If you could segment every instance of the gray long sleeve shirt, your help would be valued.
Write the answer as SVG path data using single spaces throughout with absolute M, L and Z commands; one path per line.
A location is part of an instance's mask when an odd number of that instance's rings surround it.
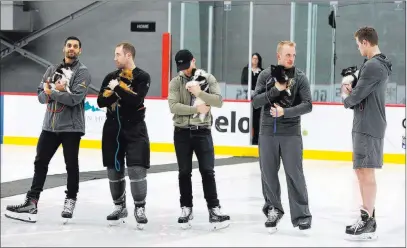
M 348 97 L 344 99 L 344 104 L 345 108 L 353 107 L 354 114 L 353 127 L 352 131 L 369 135 L 378 138 L 384 138 L 386 126 L 387 126 L 385 109 L 386 97 L 386 84 L 391 73 L 391 63 L 389 59 L 383 55 L 379 54 L 366 61 L 360 69 L 357 84 Z
M 275 84 L 274 80 L 271 76 L 271 68 L 269 67 L 260 73 L 253 96 L 252 104 L 255 109 L 262 108 L 261 113 L 260 135 L 275 135 L 288 136 L 301 135 L 301 115 L 302 115 L 312 112 L 312 101 L 310 88 L 308 80 L 305 74 L 298 69 L 295 69 L 294 80 L 291 89 L 291 97 L 284 91 L 280 91 L 273 85 Z M 270 108 L 274 107 L 274 103 L 276 103 L 284 108 L 284 115 L 276 118 L 272 117 L 270 113 Z

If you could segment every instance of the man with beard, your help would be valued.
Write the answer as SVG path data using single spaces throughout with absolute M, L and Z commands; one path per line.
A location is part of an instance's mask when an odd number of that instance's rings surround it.
M 168 100 L 170 111 L 173 115 L 174 135 L 174 143 L 178 166 L 178 173 L 180 197 L 181 216 L 177 219 L 182 229 L 190 228 L 193 217 L 193 197 L 191 175 L 192 177 L 192 160 L 194 152 L 198 160 L 199 168 L 202 179 L 203 192 L 209 214 L 209 221 L 214 229 L 219 229 L 228 227 L 230 223 L 230 216 L 223 213 L 218 196 L 214 169 L 215 165 L 214 149 L 211 128 L 212 119 L 211 106 L 221 108 L 223 103 L 219 84 L 213 75 L 196 68 L 196 60 L 191 52 L 185 48 L 176 53 L 175 58 L 178 74 L 170 81 Z
M 91 82 L 91 77 L 86 66 L 81 63 L 78 58 L 82 51 L 81 42 L 77 37 L 67 37 L 63 48 L 64 58 L 61 64 L 53 65 L 47 69 L 37 90 L 39 102 L 48 106 L 45 115 L 42 130 L 37 145 L 37 152 L 34 163 L 35 167 L 31 188 L 27 193 L 25 202 L 19 205 L 11 205 L 7 206 L 5 216 L 9 218 L 35 223 L 37 219 L 37 204 L 45 182 L 50 161 L 61 144 L 62 144 L 67 173 L 67 185 L 66 196 L 63 210 L 61 215 L 65 222 L 72 218 L 77 198 L 77 194 L 79 189 L 79 164 L 78 159 L 80 142 L 81 138 L 85 133 L 85 123 L 84 102 L 88 91 L 88 87 Z
M 100 108 L 107 107 L 107 118 L 103 127 L 102 144 L 103 163 L 107 170 L 111 194 L 115 208 L 113 212 L 107 216 L 107 220 L 112 224 L 118 224 L 121 218 L 126 218 L 128 214 L 126 204 L 124 158 L 126 158 L 131 191 L 135 207 L 134 211 L 134 215 L 138 224 L 137 226 L 140 230 L 148 222 L 145 212 L 147 189 L 147 171 L 150 167 L 150 151 L 149 138 L 147 128 L 145 121 L 145 111 L 144 100 L 148 92 L 150 85 L 150 75 L 146 72 L 135 65 L 134 58 L 135 60 L 136 51 L 133 45 L 129 43 L 123 42 L 116 46 L 114 59 L 116 63 L 117 69 L 106 76 L 102 84 L 97 101 Z
M 300 230 L 310 229 L 311 225 L 311 215 L 309 211 L 307 189 L 303 169 L 302 158 L 303 150 L 301 131 L 301 116 L 312 111 L 311 93 L 307 77 L 302 71 L 294 67 L 294 63 L 296 54 L 295 43 L 290 41 L 281 41 L 277 47 L 277 54 L 278 66 L 272 66 L 262 71 L 259 76 L 253 97 L 253 108 L 262 108 L 262 120 L 259 138 L 259 149 L 261 173 L 265 200 L 263 211 L 267 218 L 265 225 L 271 232 L 275 232 L 279 221 L 284 214 L 281 199 L 281 191 L 278 176 L 280 165 L 280 158 L 282 159 L 286 175 L 290 208 L 291 221 L 294 227 L 298 226 Z

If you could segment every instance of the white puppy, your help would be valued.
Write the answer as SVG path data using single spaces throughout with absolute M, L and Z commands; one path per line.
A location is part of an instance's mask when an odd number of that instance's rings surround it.
M 208 75 L 205 71 L 201 69 L 197 69 L 194 74 L 192 81 L 190 81 L 187 83 L 186 84 L 186 89 L 194 85 L 198 85 L 200 86 L 202 91 L 207 91 L 209 87 L 209 83 L 208 85 L 207 80 Z M 205 103 L 201 98 L 197 97 L 196 98 L 193 106 L 195 106 L 200 105 Z M 206 114 L 199 114 L 199 116 L 200 120 L 203 121 L 204 121 Z M 194 119 L 198 114 L 194 114 L 193 117 Z

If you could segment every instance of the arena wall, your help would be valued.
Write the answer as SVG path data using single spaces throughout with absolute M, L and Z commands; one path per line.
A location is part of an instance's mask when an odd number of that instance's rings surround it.
M 342 104 L 329 104 L 315 102 L 311 113 L 302 117 L 302 129 L 304 148 L 304 159 L 352 161 L 352 152 L 351 133 L 353 117 L 352 111 L 344 108 Z M 215 153 L 219 155 L 242 156 L 258 156 L 257 146 L 250 146 L 249 120 L 251 108 L 251 103 L 246 101 L 226 101 L 222 108 L 213 108 L 213 123 L 212 130 L 215 147 Z M 46 106 L 39 103 L 36 95 L 24 93 L 2 93 L 4 102 L 2 106 L 4 113 L 4 118 L 2 118 L 3 138 L 4 144 L 25 145 L 36 145 L 41 129 Z M 145 103 L 147 109 L 146 120 L 151 143 L 151 152 L 174 152 L 172 116 L 166 99 L 155 98 L 148 98 Z M 387 105 L 386 112 L 388 125 L 385 138 L 384 151 L 384 163 L 390 163 L 405 164 L 405 151 L 402 147 L 402 136 L 406 133 L 401 123 L 405 117 L 405 106 L 397 105 Z M 105 117 L 105 109 L 98 108 L 96 101 L 96 96 L 87 96 L 86 101 L 86 134 L 81 141 L 81 148 L 101 149 L 101 135 Z

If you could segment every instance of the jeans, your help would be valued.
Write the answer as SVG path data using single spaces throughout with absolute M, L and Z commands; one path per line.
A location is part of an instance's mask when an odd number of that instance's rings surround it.
M 192 130 L 175 127 L 174 134 L 174 142 L 177 160 L 179 168 L 179 179 L 180 201 L 181 207 L 193 207 L 192 184 L 191 178 L 192 176 L 192 162 L 193 152 L 195 152 L 199 165 L 199 169 L 202 179 L 203 189 L 208 208 L 211 208 L 219 206 L 219 199 L 218 201 L 214 169 L 214 151 L 213 142 L 210 129 L 204 129 Z
M 67 191 L 65 192 L 68 198 L 76 199 L 79 188 L 79 164 L 78 160 L 79 152 L 79 147 L 82 133 L 76 132 L 65 132 L 57 133 L 46 131 L 42 131 L 37 145 L 37 152 L 34 163 L 34 175 L 31 188 L 27 193 L 27 197 L 38 200 L 43 189 L 48 170 L 49 163 L 60 145 L 62 144 L 63 148 L 63 153 L 65 161 L 67 174 Z

